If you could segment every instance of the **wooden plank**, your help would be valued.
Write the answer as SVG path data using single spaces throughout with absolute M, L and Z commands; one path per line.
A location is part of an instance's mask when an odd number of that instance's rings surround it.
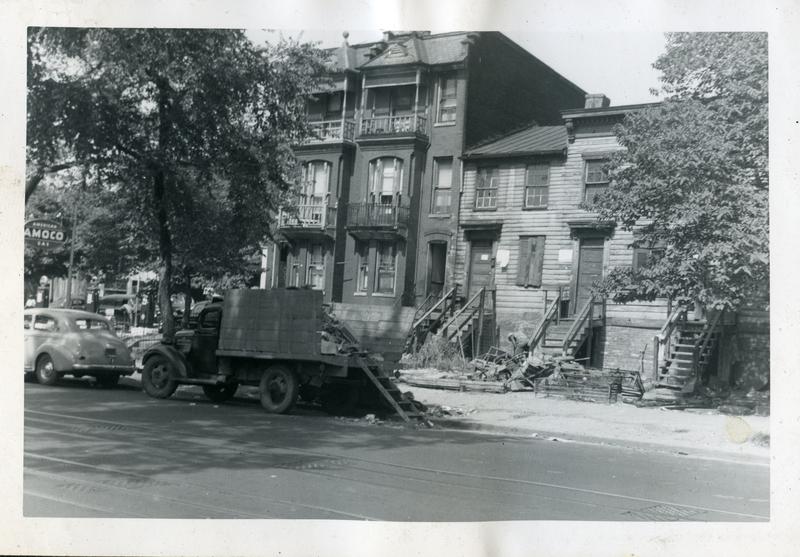
M 399 416 L 406 422 L 410 422 L 410 418 L 397 402 L 387 391 L 377 378 L 372 372 L 362 358 L 355 358 L 358 364 L 381 394 L 391 405 Z

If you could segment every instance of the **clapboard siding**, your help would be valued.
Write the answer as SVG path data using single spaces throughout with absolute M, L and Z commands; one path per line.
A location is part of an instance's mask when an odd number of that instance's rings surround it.
M 545 309 L 545 291 L 550 290 L 546 297 L 551 300 L 557 287 L 569 288 L 572 280 L 573 261 L 577 256 L 577 243 L 571 236 L 568 221 L 593 218 L 595 214 L 580 208 L 584 193 L 583 177 L 585 158 L 610 153 L 620 148 L 613 137 L 580 138 L 570 145 L 566 156 L 556 156 L 547 161 L 550 167 L 549 199 L 547 209 L 524 209 L 526 169 L 529 161 L 510 159 L 480 163 L 466 161 L 464 165 L 461 223 L 456 246 L 455 271 L 456 281 L 467 285 L 469 244 L 465 227 L 481 223 L 502 223 L 500 235 L 495 244 L 495 251 L 507 250 L 509 254 L 508 266 L 494 268 L 494 283 L 497 293 L 498 322 L 502 338 L 509 332 L 526 332 L 535 328 Z M 526 235 L 545 236 L 541 287 L 522 287 L 515 284 L 520 261 L 519 238 Z M 620 324 L 631 323 L 657 326 L 667 318 L 666 300 L 619 305 L 608 303 L 607 312 Z M 631 246 L 633 231 L 615 229 L 605 244 L 604 273 L 613 267 L 630 266 L 633 260 Z M 475 210 L 477 173 L 482 166 L 493 166 L 497 168 L 498 183 L 497 206 L 496 210 Z M 571 261 L 559 261 L 561 251 L 571 254 Z

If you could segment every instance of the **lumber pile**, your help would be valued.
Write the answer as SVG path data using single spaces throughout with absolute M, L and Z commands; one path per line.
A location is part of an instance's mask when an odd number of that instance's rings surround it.
M 555 375 L 534 380 L 534 396 L 555 397 L 562 397 L 567 399 L 593 402 L 614 403 L 621 391 L 622 379 L 625 374 L 620 372 L 611 372 L 587 369 L 563 371 Z

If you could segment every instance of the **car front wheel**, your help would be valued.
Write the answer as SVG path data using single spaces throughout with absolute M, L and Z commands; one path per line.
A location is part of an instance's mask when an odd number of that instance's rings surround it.
M 142 382 L 143 388 L 147 394 L 155 398 L 168 398 L 174 393 L 178 386 L 178 382 L 173 379 L 173 366 L 169 360 L 164 356 L 156 355 L 147 360 L 142 371 Z
M 260 400 L 263 408 L 270 413 L 286 413 L 292 408 L 296 401 L 298 396 L 298 389 L 299 385 L 296 376 L 289 370 L 282 366 L 278 365 L 269 367 L 264 373 L 259 384 Z
M 37 381 L 41 384 L 46 385 L 52 385 L 58 380 L 58 375 L 56 371 L 51 357 L 46 354 L 42 354 L 37 361 L 35 373 Z

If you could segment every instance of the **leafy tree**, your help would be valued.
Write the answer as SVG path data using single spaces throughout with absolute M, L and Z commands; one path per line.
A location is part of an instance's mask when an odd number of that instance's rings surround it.
M 624 149 L 609 162 L 611 188 L 597 201 L 600 218 L 614 220 L 623 228 L 637 230 L 633 247 L 662 247 L 661 255 L 635 271 L 630 268 L 614 269 L 603 286 L 618 302 L 667 296 L 695 301 L 707 307 L 735 309 L 766 288 L 769 274 L 768 243 L 768 136 L 767 37 L 765 33 L 676 33 L 667 35 L 666 51 L 653 65 L 660 70 L 664 102 L 628 115 L 615 131 Z
M 34 178 L 60 161 L 83 165 L 114 195 L 108 218 L 120 220 L 120 208 L 129 211 L 126 222 L 133 224 L 127 239 L 138 243 L 144 252 L 155 251 L 159 274 L 158 302 L 164 319 L 164 337 L 171 338 L 174 332 L 170 294 L 175 262 L 196 272 L 213 260 L 225 267 L 234 252 L 255 252 L 269 231 L 271 216 L 276 213 L 284 193 L 296 182 L 295 162 L 289 145 L 302 141 L 308 135 L 304 103 L 324 69 L 324 57 L 316 47 L 289 40 L 256 48 L 241 30 L 136 29 L 71 29 L 43 28 L 29 31 L 29 92 L 28 135 L 29 177 Z

